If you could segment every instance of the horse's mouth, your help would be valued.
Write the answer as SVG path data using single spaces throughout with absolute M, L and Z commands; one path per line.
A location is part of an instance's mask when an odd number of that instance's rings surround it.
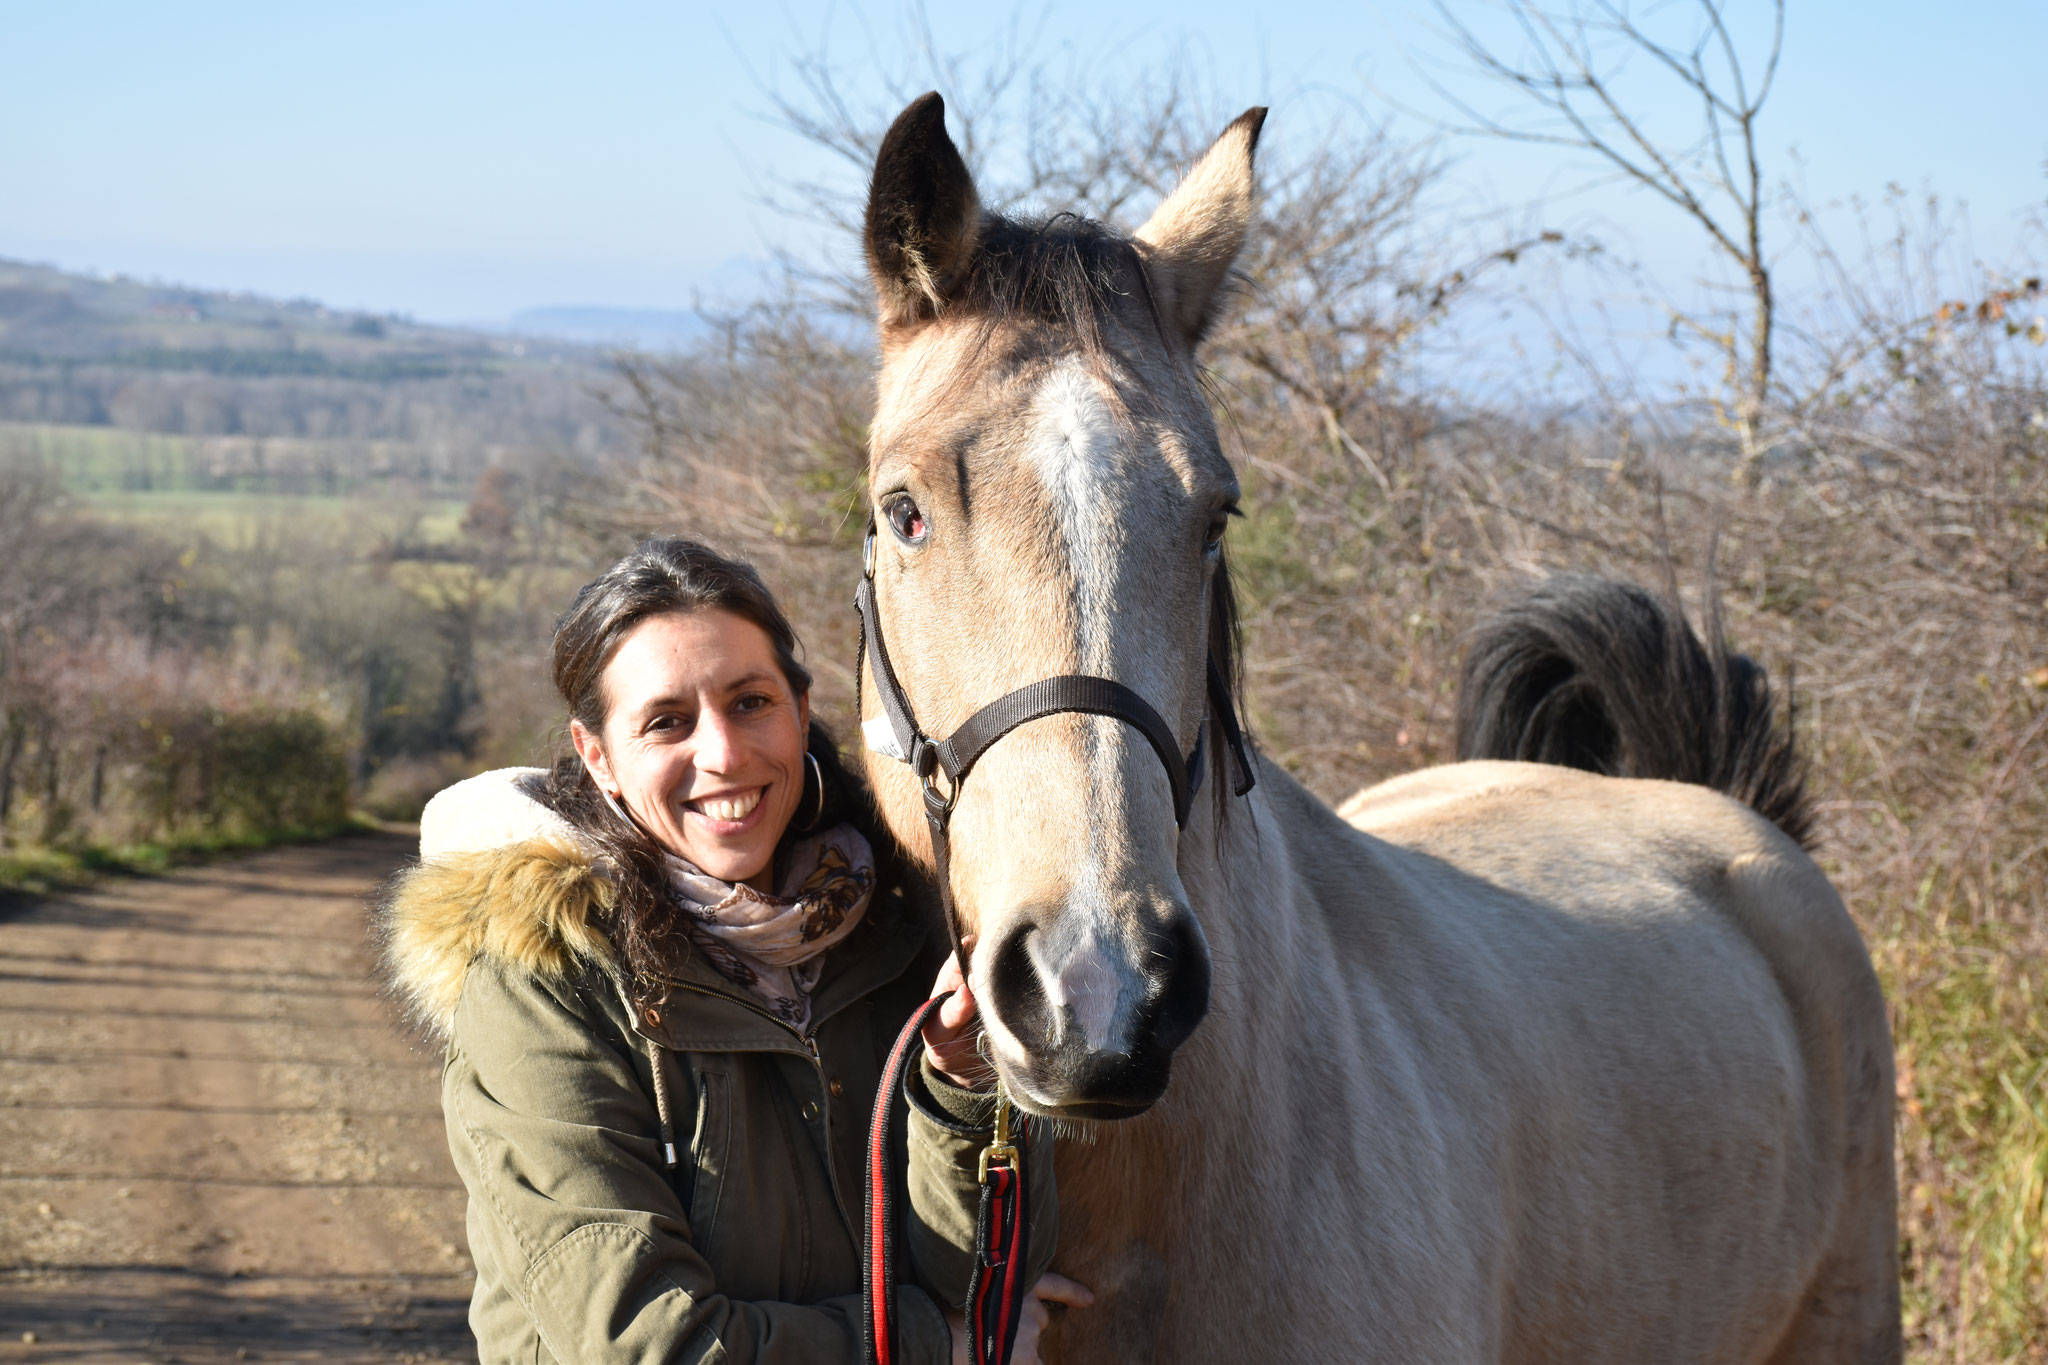
M 1115 1121 L 1138 1117 L 1151 1109 L 1156 1101 L 1127 1103 L 1116 1101 L 1101 1100 L 1080 1102 L 1042 1111 L 1036 1106 L 1020 1106 L 1040 1117 L 1057 1120 Z
M 1049 1118 L 1114 1121 L 1144 1115 L 1166 1093 L 1175 1053 L 1190 1038 L 1208 1011 L 1211 971 L 1207 948 L 1198 924 L 1182 904 L 1173 903 L 1123 957 L 1113 956 L 1104 943 L 1122 935 L 1066 933 L 1063 945 L 1045 948 L 1051 936 L 1022 916 L 979 950 L 980 1000 L 990 1045 L 988 1054 L 1024 1110 Z
M 1149 1075 L 1106 1093 L 1104 1087 L 1049 1088 L 1044 1079 L 1031 1075 L 1031 1068 L 1005 1064 L 998 1069 L 1004 1087 L 1016 1108 L 1041 1119 L 1057 1121 L 1116 1121 L 1138 1117 L 1151 1109 L 1163 1095 L 1166 1087 L 1165 1067 L 1160 1068 L 1156 1077 Z

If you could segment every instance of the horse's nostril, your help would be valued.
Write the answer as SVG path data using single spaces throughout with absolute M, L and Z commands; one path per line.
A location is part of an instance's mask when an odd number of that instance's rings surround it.
M 1185 1042 L 1206 1015 L 1210 989 L 1210 964 L 1206 943 L 1192 914 L 1183 913 L 1172 916 L 1155 931 L 1153 949 L 1163 987 L 1155 1002 L 1153 1012 L 1153 1041 L 1169 1054 Z
M 1047 1038 L 1047 1001 L 1043 986 L 1030 955 L 1029 940 L 1036 927 L 1027 921 L 1016 924 L 996 946 L 989 966 L 988 981 L 993 1004 L 1012 1032 L 1021 1041 Z

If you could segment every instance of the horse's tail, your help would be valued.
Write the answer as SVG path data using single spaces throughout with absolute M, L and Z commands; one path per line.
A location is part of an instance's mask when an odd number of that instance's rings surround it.
M 1691 629 L 1680 606 L 1631 584 L 1585 574 L 1557 574 L 1496 610 L 1471 631 L 1456 707 L 1459 759 L 1511 759 L 1557 764 L 1615 776 L 1683 781 L 1712 787 L 1746 803 L 1803 845 L 1810 845 L 1814 817 L 1805 789 L 1805 764 L 1795 749 L 1790 723 L 1778 725 L 1765 668 L 1725 645 L 1716 602 L 1709 601 L 1706 642 Z

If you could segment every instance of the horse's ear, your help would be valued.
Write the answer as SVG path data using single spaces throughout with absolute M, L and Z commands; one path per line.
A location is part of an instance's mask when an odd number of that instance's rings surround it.
M 1199 342 L 1218 316 L 1223 280 L 1242 247 L 1251 221 L 1254 193 L 1253 156 L 1268 109 L 1256 106 L 1234 120 L 1134 236 L 1144 250 L 1149 276 L 1164 317 L 1190 346 Z
M 964 162 L 945 129 L 943 99 L 934 91 L 915 100 L 899 115 L 884 138 L 875 165 L 865 216 L 865 246 L 884 327 L 911 325 L 934 317 L 962 279 L 979 240 L 980 208 L 975 186 Z

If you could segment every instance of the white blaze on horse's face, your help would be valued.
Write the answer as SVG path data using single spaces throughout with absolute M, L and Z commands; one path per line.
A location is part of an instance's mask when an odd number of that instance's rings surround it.
M 884 141 L 868 211 L 868 255 L 880 294 L 882 353 L 870 475 L 879 526 L 874 575 L 880 628 L 920 726 L 942 738 L 983 705 L 1027 683 L 1066 673 L 1109 678 L 1139 693 L 1166 721 L 1185 756 L 1204 726 L 1216 530 L 1237 489 L 1195 377 L 1192 353 L 1247 226 L 1257 115 L 1238 120 L 1133 241 L 1070 219 L 1039 227 L 982 215 L 934 95 L 911 106 Z M 1109 1118 L 1143 1111 L 1164 1091 L 1172 1056 L 1207 1010 L 1209 957 L 1178 872 L 1184 845 L 1162 761 L 1135 727 L 1120 719 L 1068 713 L 1030 721 L 990 747 L 963 786 L 951 823 L 952 891 L 975 942 L 971 976 L 997 1064 L 1020 1100 L 1042 1111 Z M 912 850 L 929 847 L 916 779 L 901 762 L 871 756 L 869 767 L 886 819 Z M 1228 780 L 1214 751 L 1206 756 L 1210 782 Z M 862 712 L 880 714 L 870 674 Z
M 1079 634 L 1079 672 L 1095 672 L 1109 668 L 1117 593 L 1118 512 L 1131 501 L 1126 466 L 1131 461 L 1123 449 L 1108 393 L 1080 357 L 1061 358 L 1039 384 L 1029 406 L 1031 424 L 1027 446 L 1030 464 L 1044 488 L 1070 568 L 1073 599 L 1072 611 Z M 1120 679 L 1144 692 L 1143 679 Z
M 1055 362 L 1028 401 L 1027 460 L 1043 489 L 1047 518 L 1068 563 L 1075 672 L 1106 676 L 1117 665 L 1112 645 L 1119 591 L 1117 512 L 1128 504 L 1137 461 L 1123 447 L 1110 393 L 1079 357 L 1069 355 Z M 1021 941 L 1044 1004 L 1045 1025 L 1055 1040 L 1098 1053 L 1115 1049 L 1136 1024 L 1153 986 L 1119 949 L 1120 929 L 1098 875 L 1106 859 L 1100 826 L 1092 821 L 1076 832 L 1077 853 L 1061 911 Z M 1090 747 L 1083 790 L 1100 790 L 1114 783 L 1127 745 Z M 1006 1028 L 1000 1011 L 990 1011 L 990 1027 L 1010 1056 L 1027 1055 L 1031 1045 Z M 1162 696 L 1158 681 L 1125 671 L 1118 678 L 1144 695 Z

